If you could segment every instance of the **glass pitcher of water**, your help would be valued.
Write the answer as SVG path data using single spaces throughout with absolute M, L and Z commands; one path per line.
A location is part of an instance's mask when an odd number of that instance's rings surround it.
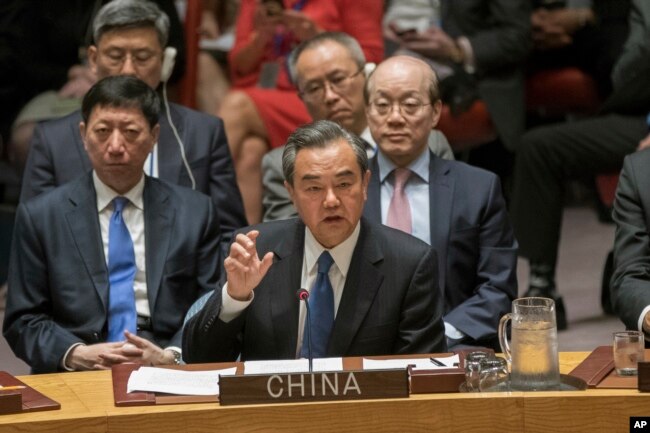
M 501 348 L 511 366 L 511 389 L 516 390 L 530 391 L 537 390 L 553 390 L 559 389 L 560 381 L 555 305 L 552 299 L 537 297 L 518 298 L 512 302 L 512 312 L 505 315 L 501 318 L 499 326 L 499 339 Z M 512 321 L 512 341 L 508 343 L 506 332 L 507 321 Z

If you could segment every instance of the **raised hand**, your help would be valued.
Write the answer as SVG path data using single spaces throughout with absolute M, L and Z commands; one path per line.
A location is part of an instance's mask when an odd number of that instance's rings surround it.
M 266 5 L 262 2 L 258 2 L 253 19 L 254 21 L 254 28 L 261 40 L 261 42 L 267 42 L 271 40 L 276 31 L 277 26 L 282 23 L 282 19 L 281 15 L 269 15 Z
M 256 247 L 256 239 L 259 235 L 258 231 L 254 230 L 244 234 L 238 234 L 235 240 L 230 247 L 230 255 L 224 260 L 224 265 L 227 275 L 228 286 L 227 289 L 229 295 L 236 300 L 244 301 L 250 299 L 253 290 L 260 282 L 270 267 L 273 261 L 273 252 L 268 252 L 260 261 Z

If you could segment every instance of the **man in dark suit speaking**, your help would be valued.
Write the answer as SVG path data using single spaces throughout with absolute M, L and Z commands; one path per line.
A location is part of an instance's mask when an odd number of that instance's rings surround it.
M 210 196 L 219 210 L 219 222 L 223 233 L 224 251 L 233 231 L 247 225 L 240 193 L 237 186 L 231 158 L 221 119 L 191 110 L 175 104 L 169 104 L 169 113 L 160 115 L 160 134 L 144 166 L 146 174 L 183 186 L 191 187 Z M 169 30 L 169 18 L 153 3 L 148 1 L 128 0 L 113 0 L 100 9 L 93 23 L 94 44 L 88 48 L 89 65 L 98 78 L 117 75 L 132 75 L 145 82 L 155 90 L 171 71 L 171 54 L 166 48 Z M 68 182 L 91 169 L 91 165 L 78 132 L 81 115 L 78 111 L 63 118 L 39 124 L 35 130 L 24 174 L 20 200 L 23 201 Z
M 436 254 L 427 244 L 398 231 L 371 223 L 361 218 L 369 177 L 367 155 L 361 140 L 331 121 L 319 121 L 296 130 L 288 140 L 283 157 L 283 170 L 287 188 L 301 218 L 264 223 L 237 234 L 224 264 L 228 281 L 215 292 L 201 311 L 186 323 L 183 339 L 184 357 L 187 362 L 234 361 L 241 352 L 241 360 L 288 359 L 307 356 L 309 344 L 304 341 L 309 333 L 304 305 L 295 294 L 301 288 L 309 291 L 313 357 L 442 352 L 446 350 L 442 320 L 442 302 L 437 280 Z
M 103 79 L 90 89 L 82 103 L 83 120 L 79 126 L 93 170 L 69 183 L 21 204 L 17 212 L 8 278 L 8 294 L 3 333 L 16 355 L 29 364 L 35 373 L 106 368 L 116 363 L 134 361 L 149 365 L 179 363 L 183 317 L 192 303 L 213 288 L 218 280 L 220 234 L 217 211 L 209 198 L 203 194 L 143 175 L 143 164 L 158 137 L 159 98 L 151 87 L 134 77 L 116 76 Z

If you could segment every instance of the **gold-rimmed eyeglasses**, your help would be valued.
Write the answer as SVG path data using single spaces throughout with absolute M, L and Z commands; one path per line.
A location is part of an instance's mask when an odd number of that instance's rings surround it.
M 339 95 L 345 93 L 349 88 L 351 80 L 362 72 L 364 68 L 361 68 L 354 73 L 346 75 L 341 73 L 335 74 L 322 80 L 308 82 L 299 92 L 303 98 L 311 100 L 322 100 L 325 93 L 325 87 L 329 84 L 331 90 Z

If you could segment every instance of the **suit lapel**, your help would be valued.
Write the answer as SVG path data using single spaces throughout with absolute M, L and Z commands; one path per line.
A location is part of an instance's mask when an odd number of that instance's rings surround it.
M 273 278 L 268 287 L 273 292 L 271 298 L 271 317 L 275 338 L 275 343 L 278 354 L 287 359 L 295 358 L 296 352 L 296 344 L 298 337 L 299 309 L 299 302 L 296 297 L 296 291 L 300 289 L 302 274 L 304 247 L 305 225 L 299 220 L 290 220 L 294 226 L 292 236 L 286 236 L 280 243 L 274 251 L 275 257 L 275 262 L 271 268 L 273 272 Z M 286 232 L 292 233 L 289 227 Z
M 454 190 L 454 181 L 450 173 L 450 167 L 445 161 L 431 154 L 431 159 L 429 167 L 430 186 L 429 190 L 430 196 L 430 222 L 431 244 L 438 254 L 439 268 L 439 281 L 442 289 L 445 287 L 444 283 L 446 275 L 447 248 L 449 240 L 449 234 L 451 230 L 451 212 L 453 204 Z
M 345 284 L 328 347 L 328 355 L 335 356 L 343 356 L 348 352 L 354 338 L 358 331 L 370 308 L 383 279 L 383 275 L 378 272 L 375 265 L 383 259 L 383 255 L 373 238 L 370 225 L 362 218 L 359 238 L 353 254 Z
M 106 314 L 108 302 L 109 281 L 107 268 L 104 253 L 98 214 L 96 196 L 92 182 L 92 173 L 78 182 L 78 187 L 71 192 L 68 198 L 71 209 L 66 214 L 66 219 L 75 243 L 90 278 L 104 307 L 102 314 Z
M 179 148 L 179 144 L 175 137 L 168 120 L 166 114 L 161 114 L 159 121 L 160 125 L 160 133 L 158 143 L 158 174 L 160 178 L 175 184 L 179 184 L 182 161 Z M 173 104 L 170 104 L 170 112 L 179 136 L 183 137 L 183 123 Z
M 370 165 L 371 175 L 368 188 L 368 199 L 365 204 L 363 215 L 370 221 L 377 224 L 381 224 L 381 200 L 379 172 L 377 158 L 376 156 L 372 158 Z
M 147 294 L 152 315 L 154 314 L 155 304 L 161 283 L 162 275 L 169 247 L 175 215 L 175 210 L 169 201 L 169 197 L 156 181 L 147 176 L 143 193 L 145 232 L 145 254 Z

